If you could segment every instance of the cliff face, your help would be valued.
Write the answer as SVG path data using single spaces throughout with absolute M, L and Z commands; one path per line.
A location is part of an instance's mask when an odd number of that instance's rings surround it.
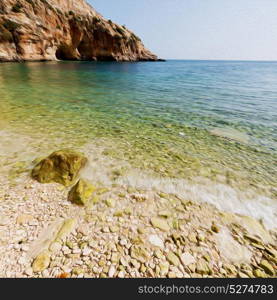
M 45 60 L 99 60 L 122 61 L 156 61 L 158 57 L 145 48 L 140 39 L 132 32 L 124 27 L 105 19 L 83 0 L 0 0 L 0 61 L 22 61 Z

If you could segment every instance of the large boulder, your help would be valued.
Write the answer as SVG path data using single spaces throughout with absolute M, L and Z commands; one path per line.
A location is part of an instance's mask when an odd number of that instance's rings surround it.
M 74 183 L 78 176 L 80 171 L 85 165 L 87 162 L 87 158 L 83 154 L 76 152 L 72 150 L 61 150 L 53 153 L 46 158 L 41 160 L 34 168 L 31 174 L 33 178 L 41 183 L 50 183 L 54 182 L 62 184 L 65 186 L 69 186 Z
M 95 187 L 86 181 L 82 179 L 80 179 L 76 185 L 72 187 L 72 188 L 69 192 L 68 196 L 68 200 L 78 205 L 86 205 L 91 197 L 93 192 L 95 191 Z

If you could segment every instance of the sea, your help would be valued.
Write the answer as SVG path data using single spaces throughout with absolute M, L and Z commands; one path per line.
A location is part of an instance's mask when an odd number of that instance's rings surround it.
M 91 168 L 86 170 L 84 175 L 92 181 L 107 185 L 124 185 L 143 190 L 152 189 L 162 193 L 173 193 L 192 201 L 207 202 L 222 210 L 255 217 L 269 228 L 277 228 L 277 62 L 239 61 L 205 61 L 169 60 L 165 62 L 79 62 L 75 61 L 8 63 L 0 63 L 0 172 L 3 181 L 7 180 L 14 185 L 30 171 L 36 158 L 45 156 L 59 149 L 69 148 L 85 152 L 89 158 Z

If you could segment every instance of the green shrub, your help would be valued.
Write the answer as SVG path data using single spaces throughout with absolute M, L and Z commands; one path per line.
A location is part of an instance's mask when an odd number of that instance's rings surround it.
M 122 36 L 117 33 L 114 35 L 114 38 L 117 40 L 121 40 L 122 38 Z
M 33 0 L 24 0 L 27 2 L 31 5 L 33 6 L 31 7 L 35 7 L 35 4 Z
M 11 32 L 7 30 L 4 26 L 0 25 L 0 42 L 12 42 L 13 40 L 13 36 Z
M 19 28 L 20 26 L 21 25 L 15 22 L 10 20 L 6 20 L 3 24 L 3 25 L 8 31 L 12 32 Z
M 122 35 L 126 34 L 125 33 L 125 30 L 122 28 L 118 26 L 116 27 L 116 31 Z
M 136 41 L 141 41 L 141 39 L 133 33 L 132 35 L 133 39 L 138 40 Z
M 12 12 L 19 13 L 21 12 L 23 7 L 21 3 L 20 2 L 16 2 L 14 6 L 12 8 Z
M 96 17 L 93 17 L 94 24 L 95 22 L 96 24 L 100 22 L 100 19 L 99 18 L 95 16 Z
M 41 2 L 45 4 L 46 8 L 50 9 L 51 11 L 55 12 L 55 10 L 51 4 L 49 4 L 47 0 L 40 0 Z
M 57 13 L 61 15 L 63 15 L 63 12 L 58 8 L 56 8 Z

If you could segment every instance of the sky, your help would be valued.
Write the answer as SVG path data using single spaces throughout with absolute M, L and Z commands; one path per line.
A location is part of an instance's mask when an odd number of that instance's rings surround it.
M 277 0 L 87 0 L 96 10 L 106 18 L 110 19 L 119 24 L 124 25 L 141 37 L 146 47 L 163 59 L 194 59 L 237 60 L 277 60 Z

